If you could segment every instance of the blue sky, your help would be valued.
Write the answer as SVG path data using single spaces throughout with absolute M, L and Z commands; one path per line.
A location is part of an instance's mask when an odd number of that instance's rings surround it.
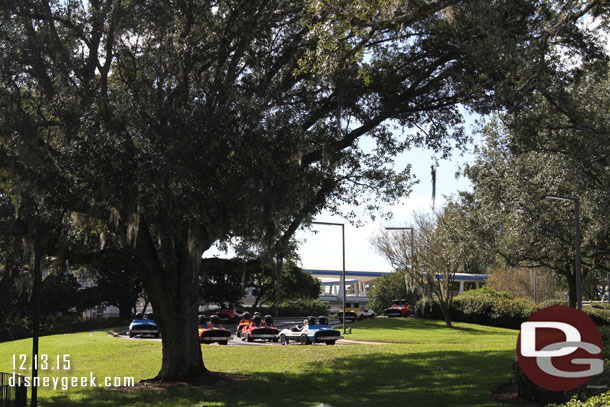
M 397 204 L 382 209 L 381 212 L 392 212 L 393 218 L 389 221 L 383 221 L 379 216 L 376 221 L 371 221 L 370 217 L 357 208 L 347 208 L 361 214 L 358 220 L 364 225 L 360 227 L 351 226 L 348 221 L 339 216 L 334 216 L 326 211 L 316 216 L 315 221 L 345 223 L 346 270 L 391 270 L 390 264 L 373 249 L 370 241 L 371 237 L 387 226 L 411 226 L 414 213 L 428 212 L 432 210 L 432 200 L 431 165 L 435 162 L 432 150 L 417 148 L 404 153 L 397 157 L 395 164 L 398 169 L 403 170 L 408 163 L 412 166 L 411 172 L 420 182 L 413 186 L 411 195 L 401 198 Z M 314 225 L 316 232 L 300 230 L 294 236 L 300 243 L 299 254 L 301 258 L 300 265 L 304 268 L 342 270 L 342 253 L 341 228 L 337 226 L 328 226 Z M 456 194 L 456 192 L 470 189 L 470 182 L 463 177 L 456 178 L 456 174 L 465 163 L 472 162 L 474 145 L 469 145 L 463 153 L 457 150 L 446 160 L 439 160 L 436 175 L 436 208 L 441 207 L 448 197 Z M 204 253 L 204 257 L 216 256 L 225 258 L 234 256 L 232 249 L 227 253 L 220 251 L 213 247 Z M 472 116 L 463 111 L 466 121 L 466 130 L 470 131 L 474 121 Z
M 364 216 L 360 219 L 365 225 L 357 228 L 350 225 L 346 220 L 328 213 L 322 213 L 316 217 L 316 221 L 345 223 L 346 268 L 364 270 L 391 270 L 389 263 L 375 252 L 370 243 L 370 237 L 386 226 L 411 226 L 413 213 L 431 211 L 432 201 L 432 187 L 430 169 L 433 162 L 433 152 L 425 149 L 414 149 L 400 156 L 396 163 L 398 167 L 404 167 L 406 163 L 412 164 L 412 172 L 419 180 L 409 196 L 401 198 L 398 204 L 385 208 L 393 214 L 393 219 L 389 221 L 378 220 L 374 222 Z M 295 236 L 301 243 L 299 252 L 303 268 L 342 269 L 341 227 L 315 225 L 316 233 L 301 230 Z M 453 195 L 458 191 L 471 189 L 469 181 L 463 177 L 456 179 L 455 175 L 464 164 L 470 162 L 474 159 L 472 152 L 474 146 L 470 145 L 467 152 L 462 155 L 456 150 L 450 159 L 439 161 L 436 178 L 436 207 L 442 206 L 445 197 Z

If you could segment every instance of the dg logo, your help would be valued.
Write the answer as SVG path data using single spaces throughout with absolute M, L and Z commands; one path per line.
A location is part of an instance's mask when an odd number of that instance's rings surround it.
M 603 370 L 602 349 L 602 340 L 599 330 L 593 321 L 583 312 L 571 307 L 563 306 L 553 306 L 542 309 L 531 316 L 528 321 L 522 324 L 517 344 L 517 351 L 519 363 L 523 371 L 532 382 L 545 389 L 555 391 L 564 391 L 576 388 L 584 384 L 594 375 L 600 374 Z

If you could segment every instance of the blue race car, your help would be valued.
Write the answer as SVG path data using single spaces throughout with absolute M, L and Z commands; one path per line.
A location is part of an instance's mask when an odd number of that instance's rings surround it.
M 144 314 L 140 313 L 136 313 L 135 318 L 129 326 L 129 337 L 132 338 L 138 336 L 142 337 L 148 335 L 159 339 L 160 333 L 159 329 L 154 321 L 152 313 Z
M 279 340 L 281 344 L 287 344 L 291 341 L 298 341 L 304 345 L 316 343 L 325 343 L 328 345 L 334 345 L 337 340 L 343 338 L 340 334 L 340 332 L 332 328 L 328 323 L 328 318 L 324 316 L 320 316 L 316 324 L 316 317 L 309 317 L 303 325 L 298 325 L 292 328 L 283 329 L 279 334 Z

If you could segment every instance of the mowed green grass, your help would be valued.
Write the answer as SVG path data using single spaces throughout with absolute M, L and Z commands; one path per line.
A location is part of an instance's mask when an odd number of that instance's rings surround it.
M 200 388 L 176 388 L 160 391 L 119 392 L 100 388 L 103 377 L 134 377 L 136 382 L 154 376 L 160 368 L 161 344 L 153 341 L 120 339 L 109 336 L 103 331 L 41 337 L 39 353 L 48 355 L 53 362 L 56 355 L 70 354 L 71 369 L 66 371 L 48 370 L 40 372 L 45 376 L 64 377 L 97 376 L 98 388 L 39 389 L 41 407 L 112 406 L 262 406 L 315 406 L 323 403 L 334 407 L 371 406 L 498 406 L 491 399 L 491 392 L 500 385 L 509 382 L 517 331 L 466 324 L 456 324 L 457 328 L 447 329 L 438 321 L 381 318 L 350 324 L 352 332 L 348 339 L 391 342 L 387 344 L 364 344 L 340 346 L 314 345 L 222 347 L 215 345 L 203 345 L 203 359 L 209 370 L 250 375 L 247 379 Z M 0 344 L 0 371 L 13 372 L 12 356 L 31 353 L 31 339 Z

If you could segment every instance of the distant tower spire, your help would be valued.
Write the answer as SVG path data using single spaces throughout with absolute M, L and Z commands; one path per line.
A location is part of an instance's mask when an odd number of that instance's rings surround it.
M 431 170 L 432 190 L 432 208 L 434 211 L 435 207 L 436 187 L 436 167 L 435 165 L 431 165 Z

